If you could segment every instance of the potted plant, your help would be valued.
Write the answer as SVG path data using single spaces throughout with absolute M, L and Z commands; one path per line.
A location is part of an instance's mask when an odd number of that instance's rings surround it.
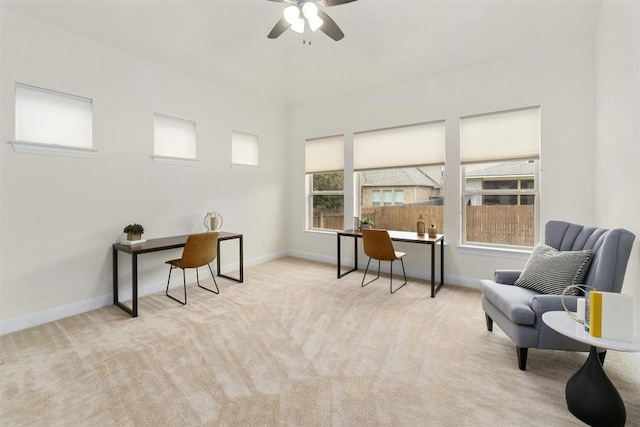
M 123 232 L 128 234 L 127 235 L 127 240 L 131 241 L 140 240 L 141 240 L 141 237 L 144 232 L 144 228 L 141 224 L 133 223 L 135 224 L 130 224 L 125 227 L 124 226 Z
M 373 227 L 374 225 L 373 221 L 370 219 L 368 218 L 364 218 L 360 220 L 360 229 L 369 229 Z

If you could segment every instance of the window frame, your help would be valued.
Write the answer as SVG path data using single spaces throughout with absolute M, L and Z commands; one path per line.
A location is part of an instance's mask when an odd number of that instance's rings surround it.
M 344 188 L 344 171 L 335 171 L 333 172 L 322 172 L 308 173 L 306 174 L 307 200 L 307 210 L 308 214 L 306 216 L 307 220 L 306 229 L 308 231 L 340 231 L 344 229 L 344 225 L 338 229 L 314 227 L 313 222 L 314 200 L 314 196 L 341 196 L 343 200 L 343 218 L 345 217 L 344 210 L 344 197 L 345 193 Z M 343 175 L 342 190 L 313 190 L 313 175 L 329 174 L 331 173 L 342 173 Z
M 338 134 L 324 137 L 317 137 L 305 139 L 304 149 L 305 163 L 305 184 L 306 212 L 304 224 L 305 231 L 320 232 L 324 232 L 340 230 L 344 230 L 344 220 L 346 213 L 343 211 L 346 205 L 345 196 L 345 186 L 344 149 L 345 145 L 344 138 L 345 134 Z M 334 229 L 314 227 L 313 217 L 314 213 L 314 196 L 338 196 L 342 197 L 343 212 L 343 222 L 338 228 Z M 332 174 L 335 173 L 342 173 L 342 190 L 313 190 L 313 181 L 314 175 Z

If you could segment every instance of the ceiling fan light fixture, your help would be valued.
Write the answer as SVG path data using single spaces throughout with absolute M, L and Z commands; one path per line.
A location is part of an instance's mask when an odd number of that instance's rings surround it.
M 321 27 L 324 22 L 320 17 L 316 16 L 315 17 L 307 18 L 308 20 L 309 25 L 310 29 L 314 32 Z
M 305 2 L 302 8 L 303 14 L 310 22 L 313 18 L 318 17 L 318 8 L 315 3 L 313 3 L 309 1 Z
M 303 18 L 298 18 L 295 22 L 291 24 L 291 29 L 296 32 L 301 34 L 304 33 L 305 26 L 305 22 Z
M 293 26 L 300 19 L 300 10 L 297 6 L 293 5 L 290 6 L 284 9 L 284 17 L 287 22 Z

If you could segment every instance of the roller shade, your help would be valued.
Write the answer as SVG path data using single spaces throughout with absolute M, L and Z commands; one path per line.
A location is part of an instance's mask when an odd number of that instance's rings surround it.
M 192 121 L 177 118 L 154 113 L 154 155 L 161 156 L 196 159 L 196 123 Z
M 257 135 L 255 135 L 238 131 L 232 131 L 232 163 L 237 164 L 255 166 L 259 166 L 259 139 Z
M 461 163 L 467 163 L 527 159 L 535 159 L 539 158 L 540 142 L 540 106 L 521 109 L 487 114 L 464 117 L 460 119 L 460 147 Z
M 334 172 L 344 170 L 344 138 L 342 134 L 337 136 L 327 137 L 305 140 L 305 173 Z
M 354 134 L 354 170 L 360 170 L 388 168 L 440 164 L 444 164 L 445 142 L 445 121 L 433 122 L 364 132 Z
M 92 103 L 91 99 L 17 83 L 15 87 L 15 138 L 19 141 L 53 144 L 84 148 L 92 148 Z

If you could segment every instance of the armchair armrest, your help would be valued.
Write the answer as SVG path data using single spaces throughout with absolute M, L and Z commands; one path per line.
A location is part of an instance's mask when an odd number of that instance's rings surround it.
M 532 308 L 537 318 L 541 318 L 542 314 L 549 311 L 564 311 L 565 309 L 562 302 L 563 297 L 560 295 L 549 295 L 541 294 L 533 297 L 532 302 Z M 577 311 L 577 296 L 564 296 L 564 303 L 569 311 Z
M 504 269 L 497 269 L 494 274 L 494 282 L 502 284 L 514 284 L 521 274 L 522 270 Z

